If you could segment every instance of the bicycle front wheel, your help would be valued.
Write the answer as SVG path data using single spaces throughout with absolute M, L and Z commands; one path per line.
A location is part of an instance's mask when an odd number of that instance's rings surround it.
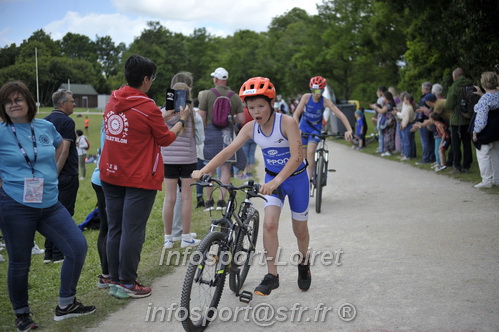
M 233 263 L 229 273 L 229 288 L 238 295 L 244 283 L 250 269 L 253 257 L 252 257 L 255 250 L 259 228 L 259 212 L 256 210 L 251 211 L 253 212 L 248 213 L 248 217 L 243 221 L 247 231 L 245 235 L 243 230 L 240 231 L 240 235 L 234 252 Z
M 326 170 L 326 164 L 323 156 L 321 154 L 317 160 L 316 167 L 316 204 L 315 208 L 317 213 L 320 213 L 321 211 L 322 196 L 323 182 L 325 178 L 326 174 L 324 173 L 328 170 Z
M 226 254 L 226 234 L 221 232 L 211 232 L 202 240 L 197 250 L 192 254 L 183 284 L 180 307 L 182 324 L 185 330 L 198 332 L 204 330 L 215 316 L 217 307 L 219 303 L 223 290 L 226 276 L 226 268 L 227 262 L 224 261 Z

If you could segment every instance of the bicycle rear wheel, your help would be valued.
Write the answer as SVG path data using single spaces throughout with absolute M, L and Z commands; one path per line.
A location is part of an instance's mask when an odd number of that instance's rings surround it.
M 245 235 L 243 229 L 241 231 L 235 251 L 234 250 L 233 264 L 229 272 L 229 288 L 238 295 L 240 290 L 241 290 L 249 271 L 253 259 L 252 255 L 255 250 L 259 228 L 259 211 L 254 210 L 248 213 L 248 217 L 243 222 L 246 227 L 248 232 L 251 236 L 251 242 L 248 235 Z
M 203 239 L 198 248 L 192 255 L 190 261 L 183 284 L 180 307 L 180 313 L 183 327 L 187 331 L 203 331 L 215 316 L 217 307 L 222 294 L 226 276 L 226 262 L 223 261 L 225 257 L 226 249 L 226 234 L 219 232 L 211 232 Z
M 321 211 L 322 196 L 323 182 L 325 178 L 326 174 L 324 173 L 328 170 L 325 169 L 326 165 L 324 158 L 321 154 L 317 160 L 316 167 L 316 203 L 315 208 L 317 213 L 320 213 Z

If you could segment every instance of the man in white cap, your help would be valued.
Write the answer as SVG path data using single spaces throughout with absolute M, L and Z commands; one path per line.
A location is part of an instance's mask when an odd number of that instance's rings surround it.
M 206 162 L 209 161 L 225 147 L 229 144 L 232 139 L 233 129 L 234 122 L 239 123 L 244 123 L 245 118 L 243 105 L 238 95 L 227 86 L 227 82 L 229 74 L 226 69 L 219 67 L 211 74 L 215 87 L 208 90 L 201 91 L 198 96 L 199 102 L 199 112 L 205 124 L 205 133 L 204 156 Z M 215 102 L 219 103 L 221 100 L 220 96 L 228 98 L 230 101 L 231 113 L 232 119 L 226 127 L 217 126 L 213 124 L 212 120 L 213 110 Z M 220 180 L 225 184 L 229 183 L 231 163 L 224 163 L 220 168 Z M 206 186 L 207 198 L 205 205 L 205 211 L 209 211 L 215 209 L 214 202 L 211 196 L 213 189 Z M 216 209 L 220 210 L 224 209 L 226 203 L 223 198 L 225 191 L 221 190 Z

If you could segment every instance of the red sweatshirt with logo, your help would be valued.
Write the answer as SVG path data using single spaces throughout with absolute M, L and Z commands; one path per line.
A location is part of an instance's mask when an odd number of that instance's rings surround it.
M 99 164 L 101 180 L 114 185 L 154 190 L 161 190 L 164 177 L 163 162 L 159 146 L 168 146 L 176 139 L 176 135 L 169 130 L 163 119 L 161 112 L 153 100 L 144 93 L 132 87 L 125 86 L 117 90 L 113 91 L 104 113 L 105 131 L 105 142 Z

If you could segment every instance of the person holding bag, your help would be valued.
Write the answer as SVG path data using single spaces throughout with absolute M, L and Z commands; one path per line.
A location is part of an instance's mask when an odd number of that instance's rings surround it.
M 476 152 L 482 181 L 474 186 L 476 188 L 489 188 L 493 185 L 499 185 L 499 95 L 498 84 L 499 86 L 498 76 L 493 72 L 484 72 L 481 76 L 481 84 L 486 92 L 480 99 L 474 108 L 474 113 L 470 122 L 470 126 L 469 131 L 472 135 L 473 142 L 477 150 Z M 481 91 L 477 86 L 476 90 Z

